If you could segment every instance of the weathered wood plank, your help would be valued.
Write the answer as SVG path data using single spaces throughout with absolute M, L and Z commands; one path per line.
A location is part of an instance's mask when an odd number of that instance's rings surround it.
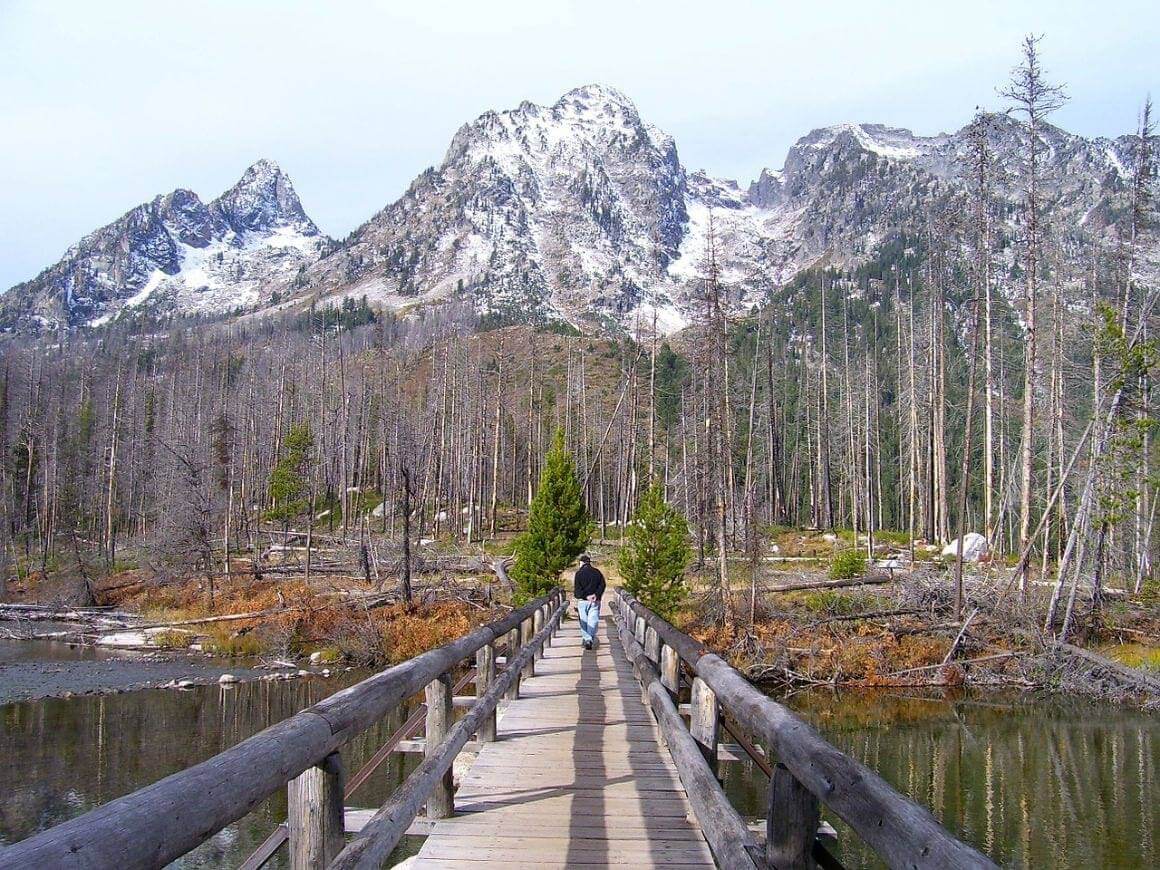
M 779 870 L 812 870 L 816 866 L 812 854 L 820 819 L 818 799 L 796 780 L 783 763 L 778 763 L 773 769 L 769 785 L 765 852 L 768 863 Z
M 346 846 L 330 866 L 331 870 L 378 868 L 383 864 L 417 815 L 419 807 L 449 770 L 456 756 L 484 718 L 491 712 L 547 635 L 554 631 L 563 615 L 563 605 L 559 605 L 540 634 L 530 640 L 474 708 L 450 729 L 438 748 L 434 749 L 366 825 L 362 833 Z
M 495 653 L 495 643 L 489 643 L 480 648 L 476 654 L 476 697 L 482 697 L 490 689 L 496 678 Z M 494 709 L 482 722 L 477 736 L 481 743 L 493 742 L 496 738 L 497 718 Z
M 631 666 L 605 624 L 596 651 L 582 651 L 575 622 L 564 626 L 536 664 L 536 674 L 522 682 L 521 695 L 500 718 L 496 742 L 483 746 L 474 765 L 463 775 L 456 798 L 456 816 L 439 821 L 416 858 L 416 868 L 501 866 L 508 870 L 524 865 L 539 867 L 614 866 L 685 868 L 715 867 L 673 759 L 659 737 L 655 721 L 643 703 Z

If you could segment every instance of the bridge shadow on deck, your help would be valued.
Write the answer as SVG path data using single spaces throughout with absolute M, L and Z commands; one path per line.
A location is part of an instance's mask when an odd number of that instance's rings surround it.
M 589 864 L 606 864 L 608 856 L 607 827 L 604 820 L 605 808 L 602 790 L 590 803 L 579 799 L 579 788 L 573 798 L 569 820 L 569 836 L 566 860 L 566 865 Z M 603 652 L 599 649 L 588 651 L 581 646 L 574 648 L 578 659 L 576 691 L 577 705 L 577 725 L 588 720 L 590 715 L 594 721 L 607 722 L 607 712 L 603 694 L 602 677 L 597 658 Z M 577 726 L 573 746 L 573 783 L 587 782 L 589 777 L 607 781 L 607 771 L 604 759 L 604 729 L 583 731 Z

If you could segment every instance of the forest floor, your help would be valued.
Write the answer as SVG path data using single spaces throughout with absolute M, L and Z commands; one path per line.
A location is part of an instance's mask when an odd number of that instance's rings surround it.
M 953 559 L 941 561 L 932 549 L 915 546 L 919 561 L 913 570 L 871 570 L 862 585 L 829 586 L 827 569 L 836 554 L 853 547 L 853 536 L 781 529 L 776 537 L 784 562 L 760 561 L 755 584 L 750 577 L 750 565 L 739 561 L 731 591 L 734 618 L 721 619 L 719 598 L 704 580 L 696 584 L 694 600 L 677 616 L 677 622 L 712 649 L 723 653 L 752 679 L 770 687 L 830 686 L 951 688 L 965 686 L 1037 689 L 1095 697 L 1160 710 L 1160 596 L 1154 586 L 1139 596 L 1109 594 L 1096 613 L 1089 598 L 1077 600 L 1075 625 L 1068 645 L 1060 645 L 1042 629 L 1050 592 L 1049 584 L 1033 584 L 1024 597 L 1010 584 L 1012 569 L 1003 563 L 965 565 L 963 618 L 954 617 Z
M 728 615 L 711 589 L 712 565 L 693 571 L 692 596 L 673 621 L 728 658 L 754 680 L 775 689 L 813 685 L 864 687 L 1002 687 L 1084 694 L 1146 707 L 1160 707 L 1160 593 L 1149 587 L 1142 596 L 1109 595 L 1096 615 L 1087 600 L 1079 600 L 1071 647 L 1059 647 L 1041 628 L 1050 588 L 1033 584 L 1026 597 L 1008 588 L 1011 568 L 1000 563 L 966 565 L 964 619 L 955 619 L 952 588 L 953 566 L 939 560 L 937 550 L 917 544 L 914 570 L 876 570 L 834 586 L 828 575 L 836 557 L 857 547 L 853 534 L 777 528 L 756 567 L 743 554 L 729 560 L 732 585 Z M 417 560 L 423 570 L 414 577 L 414 604 L 400 602 L 392 569 L 384 564 L 382 581 L 370 582 L 356 570 L 314 574 L 306 584 L 303 573 L 269 571 L 257 580 L 245 556 L 234 557 L 231 577 L 216 577 L 211 605 L 205 577 L 158 577 L 146 569 L 128 566 L 92 581 L 98 604 L 135 613 L 149 630 L 148 647 L 270 660 L 382 666 L 401 661 L 450 640 L 495 617 L 506 592 L 490 569 L 492 559 L 510 552 L 512 534 L 468 552 L 446 541 L 428 542 Z M 69 604 L 78 583 L 66 564 L 47 574 L 30 571 L 9 583 L 9 601 Z M 615 561 L 620 542 L 613 536 L 593 543 L 590 552 L 613 586 L 621 583 Z M 881 536 L 883 558 L 910 546 L 897 536 Z

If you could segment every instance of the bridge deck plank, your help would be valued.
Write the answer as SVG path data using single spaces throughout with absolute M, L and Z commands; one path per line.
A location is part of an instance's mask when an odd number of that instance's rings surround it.
M 601 623 L 601 641 L 594 652 L 582 650 L 577 623 L 565 622 L 536 668 L 536 676 L 523 682 L 520 699 L 511 702 L 499 721 L 497 741 L 483 746 L 475 763 L 464 775 L 455 798 L 456 816 L 436 822 L 414 863 L 417 868 L 517 869 L 521 868 L 614 867 L 711 868 L 715 866 L 672 761 L 641 698 L 639 686 L 608 622 Z

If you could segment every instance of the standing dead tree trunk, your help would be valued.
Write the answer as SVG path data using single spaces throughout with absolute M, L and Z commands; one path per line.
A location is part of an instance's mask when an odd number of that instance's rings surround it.
M 400 471 L 402 482 L 402 505 L 401 509 L 402 529 L 402 563 L 400 569 L 400 581 L 399 592 L 401 599 L 409 606 L 413 600 L 411 570 L 411 499 L 412 491 L 410 471 L 407 466 L 403 466 Z
M 1038 57 L 1040 38 L 1029 34 L 1023 41 L 1023 62 L 1013 70 L 1011 80 L 1002 93 L 1024 119 L 1026 159 L 1023 175 L 1024 192 L 1022 253 L 1024 272 L 1024 368 L 1023 431 L 1021 448 L 1019 546 L 1022 551 L 1030 541 L 1034 450 L 1034 410 L 1037 381 L 1036 312 L 1040 266 L 1041 218 L 1040 166 L 1043 148 L 1040 138 L 1040 131 L 1049 114 L 1065 103 L 1064 89 L 1048 83 Z M 1027 567 L 1025 563 L 1020 578 L 1021 591 L 1026 591 L 1028 579 Z

